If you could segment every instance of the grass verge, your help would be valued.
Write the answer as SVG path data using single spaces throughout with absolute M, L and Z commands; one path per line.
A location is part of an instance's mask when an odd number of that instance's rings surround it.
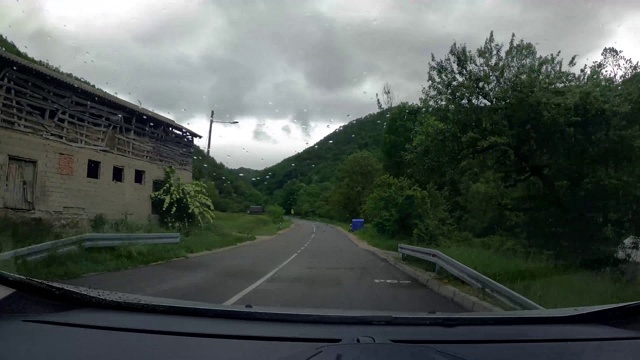
M 640 300 L 640 280 L 626 280 L 614 271 L 594 272 L 582 269 L 560 266 L 541 256 L 526 256 L 519 254 L 486 249 L 478 245 L 479 241 L 469 243 L 448 245 L 434 248 L 462 263 L 517 292 L 546 308 L 556 308 L 597 305 L 628 302 Z M 387 237 L 378 233 L 373 228 L 369 227 L 355 233 L 361 239 L 373 246 L 385 250 L 397 251 L 397 246 L 401 243 L 410 244 L 410 242 Z M 457 287 L 466 292 L 467 285 L 442 271 L 438 274 L 443 282 Z M 432 272 L 436 269 L 431 263 L 417 259 L 409 259 L 408 264 Z M 348 229 L 348 224 L 335 224 L 343 228 Z
M 290 221 L 285 220 L 275 225 L 268 217 L 243 214 L 221 213 L 216 213 L 216 219 L 212 224 L 202 228 L 193 229 L 186 235 L 182 235 L 180 244 L 139 245 L 110 248 L 83 249 L 77 252 L 64 254 L 55 254 L 41 260 L 33 261 L 6 261 L 0 263 L 0 270 L 45 280 L 61 280 L 74 278 L 91 273 L 121 270 L 133 267 L 184 257 L 189 254 L 212 250 L 230 246 L 255 239 L 258 235 L 272 235 L 281 229 L 287 228 L 291 225 Z

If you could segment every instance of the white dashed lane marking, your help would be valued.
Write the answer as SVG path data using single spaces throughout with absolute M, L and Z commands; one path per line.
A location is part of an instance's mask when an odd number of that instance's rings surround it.
M 411 281 L 405 280 L 397 280 L 391 279 L 387 280 L 383 279 L 375 279 L 374 282 L 379 283 L 395 283 L 406 284 L 411 283 Z
M 313 228 L 313 232 L 310 238 L 306 244 L 299 250 L 283 263 L 281 264 L 269 273 L 242 291 L 223 303 L 223 305 L 231 305 L 247 294 L 261 284 L 267 280 L 296 257 L 300 252 L 304 250 L 311 241 L 315 235 L 316 228 L 314 224 Z

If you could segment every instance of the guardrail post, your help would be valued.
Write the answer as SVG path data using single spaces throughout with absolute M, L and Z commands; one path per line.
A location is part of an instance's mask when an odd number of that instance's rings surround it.
M 403 253 L 401 255 L 401 261 L 405 262 L 407 259 L 407 255 Z
M 439 273 L 441 268 L 439 264 L 435 264 L 435 271 L 433 271 L 437 274 Z

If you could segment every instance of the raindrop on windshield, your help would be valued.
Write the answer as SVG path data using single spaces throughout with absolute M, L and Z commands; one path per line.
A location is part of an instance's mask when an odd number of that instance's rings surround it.
M 291 166 L 295 166 L 296 165 L 292 163 Z
M 333 143 L 332 139 L 331 141 L 330 139 L 329 143 Z
M 330 128 L 330 125 L 328 123 L 326 127 L 329 128 Z
M 242 177 L 245 175 L 241 173 L 241 174 L 238 175 Z

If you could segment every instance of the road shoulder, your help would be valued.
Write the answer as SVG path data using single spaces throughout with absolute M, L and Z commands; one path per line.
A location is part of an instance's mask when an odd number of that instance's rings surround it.
M 152 266 L 177 261 L 193 258 L 211 254 L 221 252 L 256 243 L 270 240 L 300 225 L 294 222 L 288 227 L 283 229 L 272 235 L 262 235 L 256 236 L 256 239 L 242 242 L 233 245 L 215 249 L 201 252 L 188 254 L 185 256 L 141 265 L 119 270 L 118 271 L 135 269 L 148 266 Z M 80 278 L 107 273 L 111 271 L 103 271 L 101 272 L 96 272 L 84 274 L 79 277 Z
M 462 291 L 450 285 L 445 284 L 437 280 L 434 274 L 414 267 L 402 262 L 401 257 L 397 252 L 382 250 L 372 246 L 360 239 L 355 235 L 335 225 L 331 225 L 343 233 L 357 246 L 373 253 L 382 259 L 410 276 L 420 283 L 449 300 L 461 306 L 466 310 L 474 312 L 496 312 L 505 310 L 498 307 Z
M 210 254 L 224 251 L 229 250 L 235 248 L 270 240 L 290 230 L 299 225 L 294 222 L 292 225 L 284 229 L 280 230 L 276 233 L 272 235 L 262 235 L 256 236 L 256 239 L 239 243 L 229 246 L 221 248 L 200 252 L 196 253 L 188 254 L 183 258 L 173 259 L 157 263 L 162 263 L 164 262 L 178 260 L 186 258 L 192 258 Z

